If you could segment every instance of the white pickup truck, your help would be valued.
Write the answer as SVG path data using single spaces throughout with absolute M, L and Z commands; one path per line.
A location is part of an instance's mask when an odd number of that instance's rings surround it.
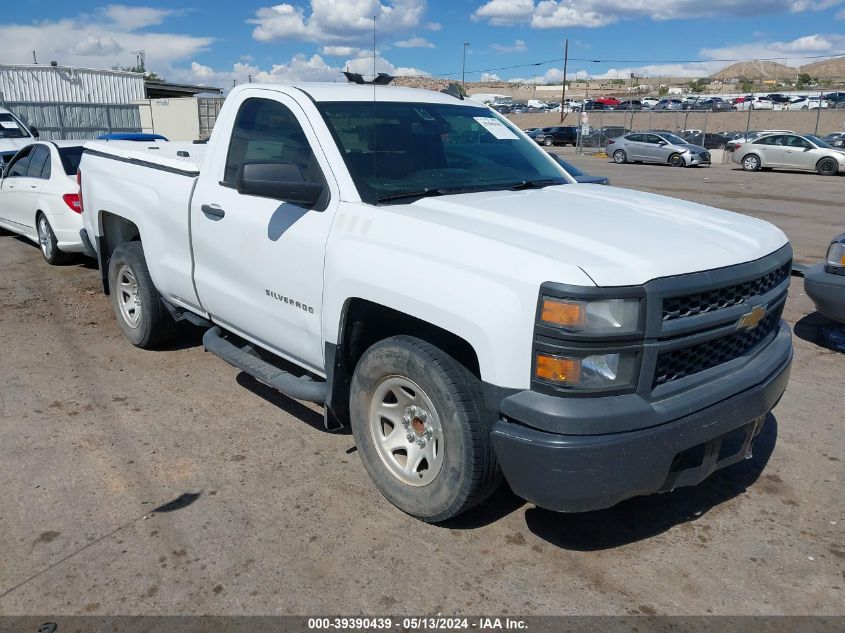
M 715 470 L 747 457 L 767 415 L 785 391 L 792 357 L 791 333 L 781 319 L 789 282 L 792 251 L 784 233 L 766 222 L 678 200 L 627 190 L 578 184 L 514 125 L 478 103 L 431 91 L 371 85 L 301 84 L 239 86 L 228 95 L 208 144 L 88 143 L 80 167 L 86 245 L 99 260 L 102 280 L 123 333 L 137 347 L 158 346 L 182 319 L 206 326 L 205 348 L 290 397 L 325 404 L 327 425 L 350 424 L 363 465 L 379 490 L 400 509 L 426 521 L 442 521 L 484 500 L 504 477 L 517 494 L 547 509 L 574 512 L 609 507 L 626 498 L 699 483 Z
M 39 136 L 38 132 L 34 127 L 28 126 L 10 111 L 7 109 L 0 107 L 0 168 L 10 161 L 12 157 L 19 150 L 35 141 Z

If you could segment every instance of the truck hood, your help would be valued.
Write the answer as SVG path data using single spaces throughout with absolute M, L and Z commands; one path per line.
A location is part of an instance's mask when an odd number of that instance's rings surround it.
M 758 259 L 782 247 L 788 240 L 778 228 L 762 220 L 677 199 L 630 190 L 585 184 L 569 184 L 536 190 L 479 192 L 420 199 L 412 204 L 383 207 L 391 211 L 487 238 L 492 242 L 490 252 L 480 257 L 495 259 L 495 243 L 505 243 L 580 268 L 599 286 L 638 285 L 657 278 L 720 268 Z
M 36 139 L 32 137 L 26 137 L 24 138 L 4 138 L 0 139 L 0 152 L 17 151 L 26 146 L 36 141 Z

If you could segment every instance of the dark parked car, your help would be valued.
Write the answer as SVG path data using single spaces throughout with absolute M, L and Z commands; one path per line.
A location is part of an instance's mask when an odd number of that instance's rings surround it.
M 596 101 L 589 100 L 584 102 L 582 108 L 584 111 L 595 110 L 606 110 L 611 109 L 603 103 Z
M 833 133 L 826 136 L 821 140 L 823 140 L 833 147 L 840 149 L 845 149 L 845 133 Z
M 697 133 L 692 134 L 688 134 L 683 137 L 687 142 L 693 145 L 702 146 L 708 149 L 724 149 L 732 139 L 732 138 L 720 133 L 709 133 L 705 134 Z
M 709 111 L 714 112 L 733 111 L 733 105 L 725 100 L 720 98 L 709 98 L 698 101 L 691 105 L 690 109 L 697 111 Z
M 585 173 L 559 156 L 552 154 L 552 156 L 559 165 L 580 184 L 593 184 L 610 185 L 610 178 L 603 176 L 593 176 Z
M 778 93 L 772 93 L 765 96 L 765 98 L 769 99 L 775 103 L 786 104 L 790 103 L 792 99 L 790 96 Z
M 609 126 L 602 128 L 596 128 L 586 135 L 582 135 L 581 144 L 585 147 L 606 147 L 608 140 L 616 138 L 628 132 L 628 129 L 620 126 Z
M 544 128 L 532 136 L 535 141 L 545 146 L 562 145 L 569 145 L 576 146 L 578 137 L 578 128 L 575 126 L 556 126 L 552 127 Z
M 627 111 L 636 110 L 638 111 L 643 109 L 643 105 L 641 101 L 637 100 L 626 100 L 621 102 L 614 108 L 617 110 L 629 110 Z

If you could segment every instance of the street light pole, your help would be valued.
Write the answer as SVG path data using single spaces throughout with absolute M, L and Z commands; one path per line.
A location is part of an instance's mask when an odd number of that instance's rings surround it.
M 560 107 L 560 122 L 562 125 L 564 118 L 564 107 L 566 91 L 567 70 L 568 58 L 568 37 L 565 41 L 564 60 L 563 78 L 562 85 L 562 93 Z
M 463 45 L 462 73 L 462 86 L 465 90 L 465 73 L 466 57 L 467 49 L 470 44 L 469 42 L 464 42 Z

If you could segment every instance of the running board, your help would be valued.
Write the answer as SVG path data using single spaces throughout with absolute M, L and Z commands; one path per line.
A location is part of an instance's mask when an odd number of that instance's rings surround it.
M 267 385 L 294 399 L 317 403 L 325 404 L 327 396 L 327 385 L 325 381 L 315 381 L 307 377 L 300 378 L 257 357 L 254 353 L 250 353 L 251 347 L 240 348 L 224 338 L 220 328 L 216 326 L 206 331 L 203 337 L 203 344 L 206 350 L 218 356 L 231 365 L 247 373 L 262 383 Z

